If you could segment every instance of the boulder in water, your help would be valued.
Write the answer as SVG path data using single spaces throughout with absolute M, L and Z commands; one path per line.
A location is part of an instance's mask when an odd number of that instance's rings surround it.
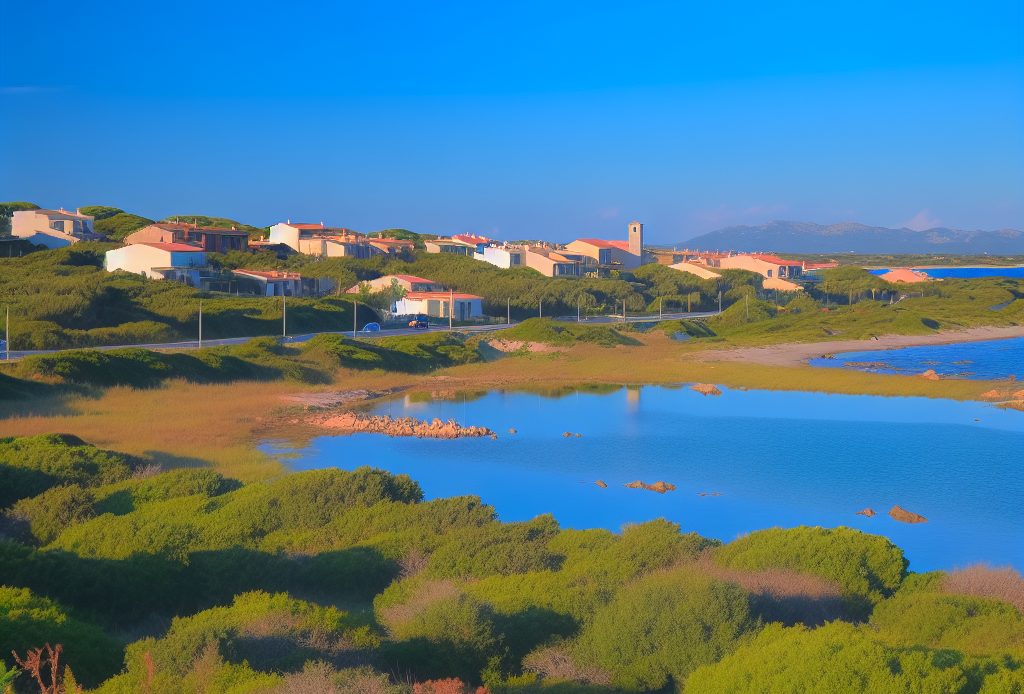
M 658 481 L 650 485 L 644 483 L 639 480 L 622 486 L 629 488 L 639 488 L 654 491 L 661 494 L 677 489 L 675 485 L 661 481 Z
M 936 381 L 940 380 L 939 376 L 933 369 L 929 369 L 919 375 L 923 378 Z
M 720 396 L 723 393 L 715 385 L 699 383 L 691 386 L 691 389 L 704 395 Z
M 890 510 L 889 515 L 896 520 L 905 523 L 919 523 L 928 522 L 928 519 L 914 513 L 907 511 L 895 504 L 894 507 Z
M 600 480 L 597 480 L 595 484 L 600 487 L 603 488 L 607 488 L 608 486 L 604 481 L 599 479 Z
M 873 509 L 869 508 L 865 508 L 864 510 L 856 512 L 855 516 L 856 515 L 862 515 L 867 517 L 871 517 L 877 514 Z
M 993 389 L 983 393 L 978 397 L 985 399 L 998 399 L 1003 397 L 1003 394 L 996 390 Z
M 512 434 L 516 434 L 517 432 L 517 430 L 513 429 L 509 429 L 509 433 Z

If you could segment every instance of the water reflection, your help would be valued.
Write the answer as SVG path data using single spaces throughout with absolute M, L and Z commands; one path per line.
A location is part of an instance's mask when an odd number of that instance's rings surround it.
M 425 440 L 367 435 L 320 437 L 291 464 L 296 468 L 377 466 L 418 479 L 429 498 L 474 494 L 495 507 L 502 520 L 525 520 L 550 511 L 565 526 L 618 528 L 624 523 L 663 517 L 681 523 L 682 529 L 725 540 L 763 527 L 804 525 L 849 526 L 888 536 L 905 550 L 914 570 L 922 571 L 980 561 L 1024 565 L 1024 481 L 1015 462 L 1024 448 L 1024 416 L 972 402 L 786 392 L 724 390 L 720 397 L 700 395 L 685 387 L 604 387 L 536 389 L 529 392 L 495 391 L 479 397 L 421 400 L 411 396 L 391 402 L 393 416 L 435 417 L 491 427 L 500 439 Z M 903 525 L 884 515 L 894 504 L 930 518 L 924 525 Z M 661 479 L 678 487 L 664 495 L 620 486 L 639 479 L 648 484 Z M 867 506 L 880 513 L 872 519 L 853 514 Z M 606 490 L 593 484 L 599 478 L 610 484 Z M 582 433 L 581 437 L 563 437 L 565 431 Z M 375 413 L 388 413 L 387 403 Z

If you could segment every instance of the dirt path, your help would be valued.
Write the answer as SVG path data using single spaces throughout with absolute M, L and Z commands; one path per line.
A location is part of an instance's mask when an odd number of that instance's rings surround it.
M 729 361 L 753 363 L 770 366 L 798 366 L 806 363 L 810 359 L 825 355 L 846 352 L 892 349 L 914 346 L 946 344 L 951 343 L 1024 337 L 1024 326 L 1005 327 L 982 327 L 961 331 L 952 331 L 928 335 L 885 335 L 872 340 L 852 340 L 809 343 L 790 343 L 758 347 L 747 347 L 728 350 L 710 350 L 699 353 L 696 357 L 698 361 Z

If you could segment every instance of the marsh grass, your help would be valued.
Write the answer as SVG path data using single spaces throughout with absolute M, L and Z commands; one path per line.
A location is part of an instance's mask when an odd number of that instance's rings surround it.
M 1024 577 L 1010 566 L 1000 567 L 992 567 L 987 564 L 982 563 L 956 569 L 942 578 L 940 585 L 941 591 L 948 594 L 955 594 L 998 599 L 1014 606 L 1024 614 Z

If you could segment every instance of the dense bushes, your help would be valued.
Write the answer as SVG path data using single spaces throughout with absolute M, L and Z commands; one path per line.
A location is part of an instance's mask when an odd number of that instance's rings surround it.
M 573 323 L 560 323 L 544 318 L 530 318 L 513 327 L 487 334 L 489 338 L 549 344 L 559 346 L 569 346 L 579 343 L 589 343 L 607 347 L 618 345 L 637 345 L 641 343 L 625 334 L 634 330 L 629 324 L 618 325 L 614 328 L 608 326 Z
M 1022 616 L 1012 605 L 990 598 L 940 592 L 946 589 L 996 591 L 1021 579 L 991 569 L 954 580 L 940 572 L 906 577 L 902 552 L 883 538 L 844 528 L 771 529 L 723 545 L 660 520 L 608 530 L 563 530 L 549 514 L 526 522 L 503 523 L 474 496 L 422 502 L 423 492 L 411 478 L 370 468 L 310 470 L 244 486 L 207 469 L 187 469 L 158 473 L 67 436 L 0 441 L 0 454 L 50 478 L 47 487 L 11 508 L 32 534 L 0 541 L 0 584 L 18 588 L 0 590 L 0 646 L 10 633 L 18 650 L 60 641 L 79 681 L 100 682 L 105 694 L 168 693 L 332 691 L 331 687 L 364 687 L 387 694 L 394 688 L 373 669 L 334 671 L 339 667 L 375 664 L 405 681 L 436 680 L 416 692 L 467 694 L 461 681 L 486 685 L 496 694 L 538 692 L 667 691 L 847 691 L 851 682 L 868 691 L 1009 692 L 1021 678 Z M 842 586 L 852 617 L 872 623 L 859 627 L 837 621 L 816 629 L 762 624 L 765 581 L 791 570 L 826 578 L 834 597 Z M 163 638 L 144 638 L 129 646 L 122 675 L 119 650 L 97 625 L 124 633 L 150 633 L 176 616 Z M 315 604 L 351 606 L 351 615 Z
M 40 436 L 19 438 L 0 438 L 0 510 L 19 500 L 35 496 L 56 485 L 73 484 L 85 487 L 95 487 L 128 479 L 140 462 L 128 455 L 98 449 L 73 436 L 57 434 L 45 434 Z
M 34 595 L 30 590 L 0 586 L 0 659 L 9 660 L 12 651 L 16 651 L 24 658 L 29 647 L 41 647 L 47 642 L 53 645 L 60 643 L 64 646 L 64 661 L 72 670 L 77 681 L 89 687 L 97 686 L 102 680 L 117 672 L 122 661 L 122 650 L 115 640 L 95 626 L 70 617 L 63 608 L 48 599 Z
M 751 616 L 747 593 L 739 588 L 708 577 L 689 568 L 651 574 L 623 588 L 608 605 L 599 609 L 580 637 L 574 649 L 580 661 L 590 661 L 611 673 L 612 684 L 628 691 L 660 690 L 671 680 L 679 684 L 697 667 L 714 663 L 733 650 L 742 636 L 759 628 L 759 623 Z
M 481 357 L 473 345 L 467 345 L 465 339 L 457 334 L 436 332 L 413 336 L 392 337 L 372 340 L 355 340 L 336 335 L 318 335 L 304 344 L 303 354 L 314 359 L 324 358 L 332 366 L 363 370 L 370 369 L 416 373 L 478 361 Z
M 812 630 L 801 626 L 785 628 L 775 624 L 765 628 L 753 643 L 724 658 L 721 662 L 698 669 L 686 683 L 686 694 L 773 694 L 777 692 L 813 692 L 817 694 L 845 694 L 850 691 L 919 694 L 966 694 L 973 689 L 958 660 L 923 648 L 902 648 L 887 645 L 865 628 L 837 622 Z
M 758 531 L 726 545 L 715 554 L 715 562 L 722 566 L 754 571 L 771 568 L 795 569 L 837 581 L 843 588 L 849 608 L 860 614 L 896 590 L 905 576 L 908 563 L 903 556 L 903 552 L 885 537 L 867 534 L 845 527 L 831 529 L 816 527 L 802 527 L 793 529 L 776 528 Z

